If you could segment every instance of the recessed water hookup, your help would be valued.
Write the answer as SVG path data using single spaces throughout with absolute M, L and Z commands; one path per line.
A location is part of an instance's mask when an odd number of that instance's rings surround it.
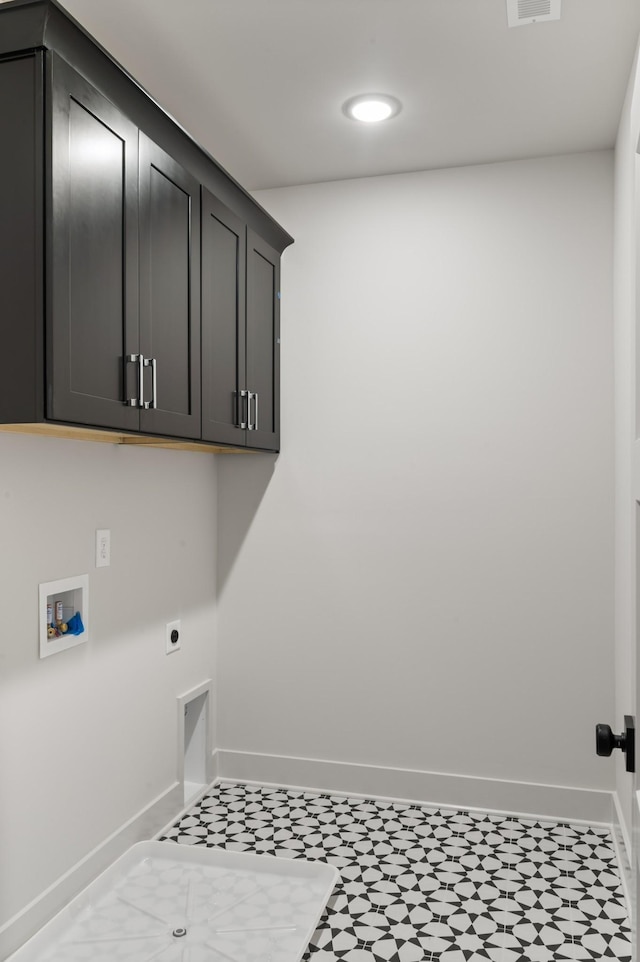
M 84 643 L 88 640 L 88 575 L 81 575 L 39 584 L 39 651 L 41 659 Z

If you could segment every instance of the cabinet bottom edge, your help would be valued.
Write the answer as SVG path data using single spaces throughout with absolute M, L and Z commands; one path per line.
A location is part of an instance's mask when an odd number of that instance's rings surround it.
M 106 443 L 209 453 L 232 454 L 244 454 L 261 453 L 244 447 L 225 446 L 206 441 L 182 440 L 144 435 L 135 435 L 104 429 L 46 422 L 36 422 L 32 423 L 0 424 L 0 432 L 16 433 L 60 438 L 70 440 L 79 440 Z

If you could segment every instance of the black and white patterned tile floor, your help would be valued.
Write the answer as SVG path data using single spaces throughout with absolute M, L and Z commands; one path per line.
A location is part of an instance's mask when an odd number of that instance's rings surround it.
M 630 928 L 611 833 L 604 827 L 550 822 L 417 805 L 240 784 L 219 783 L 163 837 L 183 844 L 217 846 L 230 850 L 323 860 L 337 867 L 342 875 L 304 958 L 310 962 L 562 962 L 566 960 L 631 960 Z

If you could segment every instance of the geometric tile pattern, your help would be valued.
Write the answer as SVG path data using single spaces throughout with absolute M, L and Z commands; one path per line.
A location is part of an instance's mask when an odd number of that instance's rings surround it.
M 611 835 L 607 828 L 555 822 L 243 784 L 219 783 L 163 837 L 180 843 L 324 861 L 337 867 L 341 876 L 304 958 L 309 962 L 564 962 L 568 960 L 631 960 L 630 927 Z

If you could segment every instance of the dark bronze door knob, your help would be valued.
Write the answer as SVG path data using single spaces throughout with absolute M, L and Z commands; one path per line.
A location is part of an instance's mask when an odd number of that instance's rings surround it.
M 614 734 L 610 726 L 606 724 L 596 724 L 596 755 L 607 757 L 611 755 L 614 749 L 620 749 L 626 756 L 626 771 L 635 773 L 635 722 L 633 716 L 625 715 L 625 731 L 619 735 Z

